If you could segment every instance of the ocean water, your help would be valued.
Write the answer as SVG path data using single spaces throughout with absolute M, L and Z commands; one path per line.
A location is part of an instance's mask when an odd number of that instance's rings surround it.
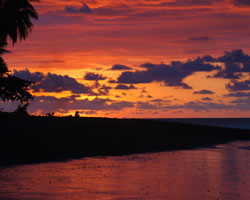
M 233 128 L 246 129 L 250 129 L 250 118 L 168 118 L 164 119 L 152 119 L 155 120 L 161 121 L 178 122 L 192 124 L 206 125 L 224 127 Z
M 238 141 L 236 142 L 215 146 L 215 148 L 205 148 L 194 150 L 186 150 L 144 154 L 140 154 L 117 157 L 103 157 L 85 158 L 63 162 L 54 162 L 30 165 L 23 165 L 0 168 L 0 200 L 79 200 L 83 199 L 94 200 L 140 200 L 144 199 L 153 200 L 206 200 L 210 199 L 231 200 L 250 200 L 250 141 Z

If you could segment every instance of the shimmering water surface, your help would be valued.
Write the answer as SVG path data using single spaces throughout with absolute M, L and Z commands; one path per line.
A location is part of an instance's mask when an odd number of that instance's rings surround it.
M 84 199 L 125 199 L 179 199 L 183 200 L 224 199 L 234 200 L 239 199 L 245 200 L 250 199 L 250 142 L 246 142 L 238 141 L 230 144 L 220 145 L 215 148 L 210 148 L 195 150 L 166 152 L 149 154 L 144 154 L 116 157 L 108 157 L 86 158 L 64 162 L 17 166 L 4 168 L 0 168 L 0 200 L 11 199 L 37 199 L 46 200 L 73 199 L 77 200 Z

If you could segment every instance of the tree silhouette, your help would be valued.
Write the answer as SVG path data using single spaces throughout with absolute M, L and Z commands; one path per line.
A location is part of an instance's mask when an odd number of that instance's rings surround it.
M 13 45 L 19 40 L 21 41 L 26 39 L 26 38 L 31 31 L 33 26 L 31 19 L 38 19 L 38 15 L 34 8 L 30 2 L 38 0 L 0 0 L 0 98 L 4 101 L 9 100 L 13 101 L 28 102 L 31 98 L 32 100 L 32 96 L 29 92 L 29 87 L 32 82 L 21 79 L 17 77 L 11 75 L 6 64 L 2 58 L 2 54 L 7 52 L 6 47 L 8 44 L 8 39 L 10 39 Z
M 38 15 L 34 8 L 31 4 L 30 2 L 36 0 L 0 0 L 0 35 L 1 41 L 5 41 L 6 43 L 8 36 L 12 41 L 14 46 L 15 42 L 16 44 L 18 37 L 20 41 L 26 39 L 26 38 L 31 30 L 32 30 L 33 24 L 31 21 L 32 17 L 34 19 L 38 19 Z
M 15 115 L 18 116 L 28 116 L 29 115 L 27 111 L 27 110 L 29 103 L 25 103 L 27 104 L 19 105 L 15 111 L 14 112 Z

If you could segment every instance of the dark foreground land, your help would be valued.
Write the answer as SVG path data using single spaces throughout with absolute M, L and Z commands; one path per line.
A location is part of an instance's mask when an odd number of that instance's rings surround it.
M 146 120 L 128 119 L 85 118 L 55 117 L 27 117 L 23 118 L 17 117 L 0 117 L 0 166 L 16 164 L 20 164 L 63 160 L 80 157 L 88 156 L 119 155 L 135 153 L 154 152 L 170 150 L 188 149 L 213 145 L 229 142 L 235 140 L 250 140 L 250 130 L 242 130 L 226 128 L 186 124 Z

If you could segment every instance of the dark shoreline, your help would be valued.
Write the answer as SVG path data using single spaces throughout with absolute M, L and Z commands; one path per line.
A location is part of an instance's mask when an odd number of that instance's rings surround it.
M 166 122 L 150 120 L 128 119 L 89 118 L 56 117 L 0 117 L 0 166 L 5 166 L 21 164 L 28 164 L 55 161 L 62 161 L 70 159 L 91 156 L 103 156 L 124 155 L 136 153 L 141 153 L 156 152 L 174 150 L 190 149 L 215 145 L 237 140 L 250 140 L 250 130 L 245 130 L 199 125 L 185 124 L 174 122 Z

